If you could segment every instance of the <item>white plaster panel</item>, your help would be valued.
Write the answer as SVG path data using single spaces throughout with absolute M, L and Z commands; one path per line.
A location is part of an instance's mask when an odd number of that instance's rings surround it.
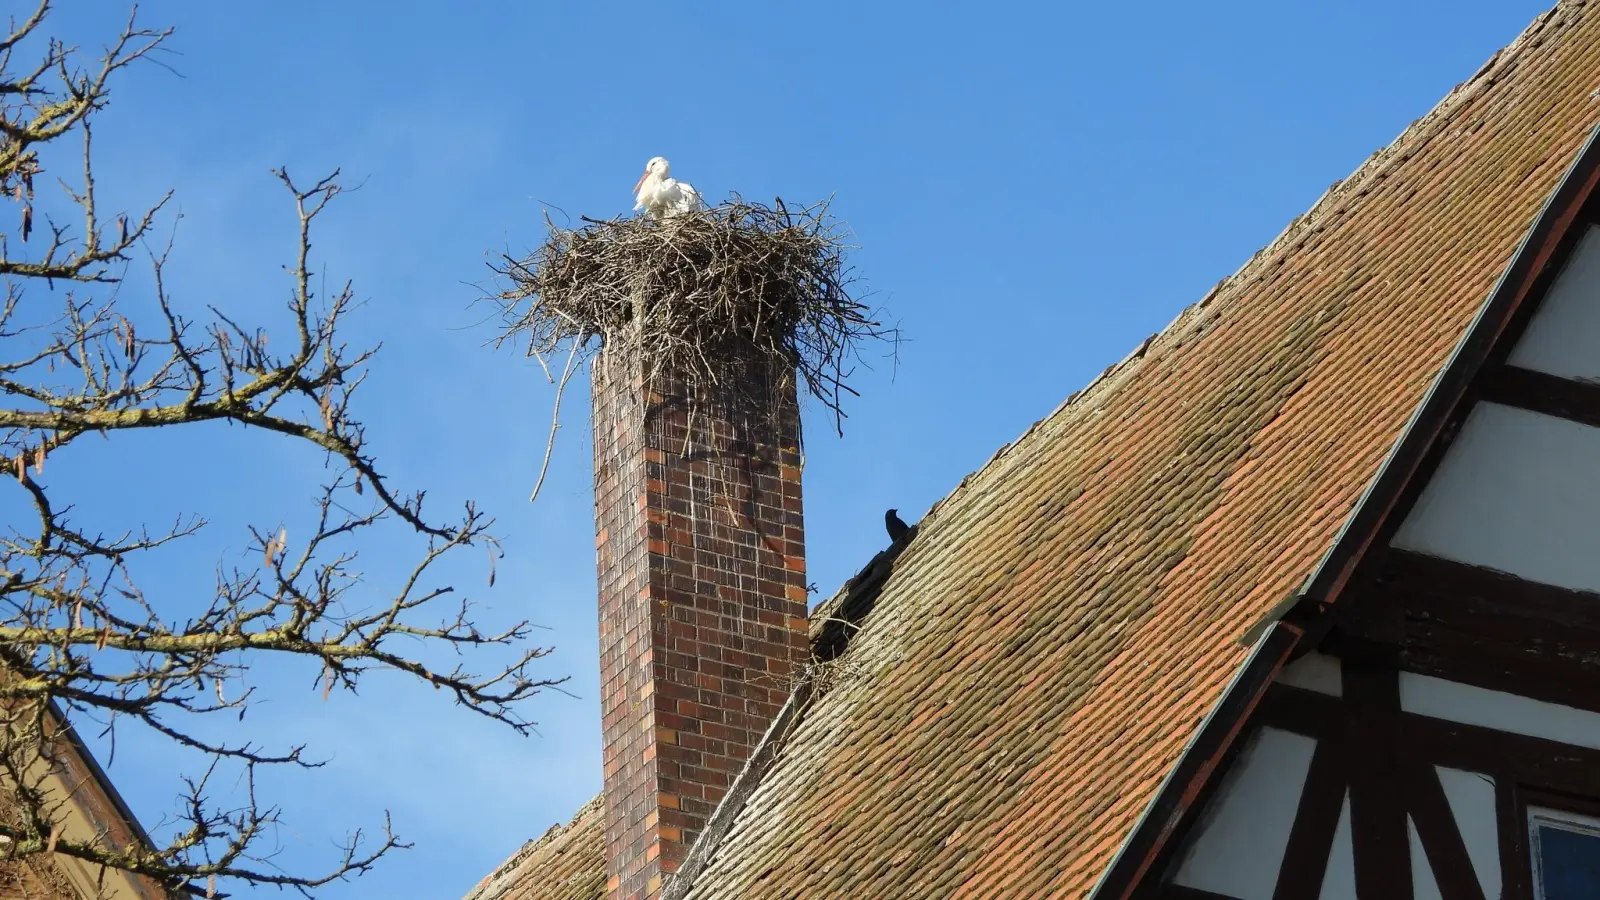
M 1312 738 L 1265 727 L 1254 737 L 1227 774 L 1173 880 L 1178 884 L 1243 900 L 1270 900 L 1316 742 Z
M 1286 667 L 1280 672 L 1277 681 L 1285 684 L 1334 696 L 1342 696 L 1342 684 L 1340 662 L 1338 658 L 1318 653 L 1309 653 Z
M 1442 463 L 1394 538 L 1393 546 L 1511 573 L 1527 579 L 1573 589 L 1600 590 L 1600 481 L 1600 429 L 1520 409 L 1480 402 L 1472 411 Z
M 1501 873 L 1499 855 L 1499 837 L 1495 801 L 1495 785 L 1493 779 L 1485 774 L 1444 767 L 1435 767 L 1476 876 L 1486 897 L 1497 897 L 1501 888 Z
M 1581 240 L 1508 359 L 1511 364 L 1569 378 L 1588 379 L 1600 377 L 1600 228 L 1591 226 Z
M 1443 900 L 1442 896 L 1414 823 L 1414 819 L 1407 815 L 1407 827 L 1414 900 Z
M 1355 882 L 1350 819 L 1350 805 L 1348 791 L 1343 801 L 1325 874 L 1319 893 L 1319 900 L 1357 900 Z
M 1408 712 L 1596 749 L 1600 749 L 1600 714 L 1552 703 L 1408 672 L 1401 672 L 1399 679 L 1401 707 Z

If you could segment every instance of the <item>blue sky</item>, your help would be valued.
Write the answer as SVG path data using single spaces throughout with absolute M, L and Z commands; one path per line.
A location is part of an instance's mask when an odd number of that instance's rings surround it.
M 810 578 L 828 594 L 885 543 L 881 513 L 893 505 L 912 521 L 997 450 L 1202 295 L 1523 28 L 1550 0 L 1307 3 L 1150 1 L 1137 5 L 1063 3 L 489 3 L 204 3 L 146 0 L 143 21 L 177 26 L 170 71 L 144 65 L 121 80 L 97 131 L 103 201 L 138 208 L 172 187 L 182 216 L 168 279 L 180 307 L 213 304 L 246 321 L 281 322 L 294 229 L 293 208 L 267 169 L 281 165 L 308 179 L 340 166 L 361 189 L 338 200 L 324 219 L 315 261 L 331 282 L 351 278 L 365 303 L 348 325 L 352 342 L 384 344 L 357 410 L 388 476 L 444 507 L 474 497 L 497 518 L 506 553 L 491 591 L 479 559 L 454 571 L 497 623 L 531 617 L 554 650 L 537 671 L 572 681 L 531 701 L 540 733 L 524 739 L 399 679 L 371 679 L 359 695 L 321 700 L 308 672 L 268 666 L 254 676 L 265 701 L 243 725 L 262 737 L 307 740 L 329 766 L 271 782 L 285 808 L 282 864 L 313 867 L 328 859 L 328 838 L 380 822 L 384 808 L 416 847 L 324 897 L 457 898 L 527 839 L 562 819 L 600 788 L 588 385 L 575 382 L 543 496 L 527 504 L 546 438 L 552 393 L 534 363 L 485 346 L 494 333 L 476 299 L 491 257 L 538 243 L 544 205 L 598 217 L 625 212 L 644 159 L 660 153 L 705 194 L 808 201 L 829 197 L 856 234 L 858 272 L 907 339 L 897 361 L 859 372 L 843 439 L 812 410 L 805 477 Z M 162 556 L 149 578 L 179 611 L 209 587 L 217 563 L 240 560 L 248 524 L 302 521 L 322 470 L 319 455 L 285 442 L 218 427 L 191 441 L 145 433 L 52 456 L 48 481 L 97 521 L 128 524 L 199 510 L 213 521 L 205 536 Z M 110 773 L 143 818 L 156 823 L 174 795 L 179 764 L 166 745 L 121 732 Z M 94 2 L 56 13 L 57 31 L 92 45 L 118 27 L 117 5 Z M 398 528 L 362 558 L 375 589 L 392 582 L 417 545 Z M 149 285 L 137 267 L 126 291 L 134 304 Z

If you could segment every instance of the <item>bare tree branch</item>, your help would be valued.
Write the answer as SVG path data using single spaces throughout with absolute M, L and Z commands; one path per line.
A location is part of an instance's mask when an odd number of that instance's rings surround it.
M 424 496 L 391 486 L 370 449 L 351 404 L 377 348 L 351 349 L 338 335 L 355 297 L 350 284 L 319 297 L 311 257 L 313 225 L 342 190 L 336 172 L 305 185 L 280 168 L 273 173 L 289 193 L 298 217 L 283 342 L 213 306 L 194 319 L 168 293 L 172 240 L 154 250 L 150 241 L 170 194 L 137 216 L 102 213 L 94 173 L 93 114 L 106 106 L 111 76 L 158 51 L 172 32 L 141 27 L 135 14 L 93 64 L 81 66 L 79 51 L 43 34 L 51 4 L 46 0 L 0 39 L 0 192 L 19 208 L 18 227 L 0 238 L 0 476 L 15 482 L 32 514 L 0 534 L 0 779 L 15 787 L 0 827 L 13 858 L 62 855 L 142 875 L 170 888 L 217 895 L 218 879 L 310 890 L 363 872 L 402 843 L 386 822 L 376 839 L 352 834 L 329 870 L 308 874 L 281 870 L 270 849 L 280 810 L 256 795 L 255 770 L 266 765 L 319 766 L 299 743 L 277 748 L 215 738 L 206 717 L 241 715 L 254 698 L 239 678 L 261 654 L 307 659 L 318 671 L 316 690 L 353 690 L 368 670 L 396 671 L 444 692 L 467 709 L 526 733 L 534 724 L 519 713 L 520 702 L 561 680 L 535 678 L 530 666 L 549 651 L 525 645 L 528 623 L 485 633 L 472 621 L 471 604 L 437 576 L 441 560 L 468 546 L 499 553 L 488 519 L 472 503 L 442 520 L 424 509 Z M 122 432 L 157 429 L 181 439 L 186 427 L 219 421 L 237 423 L 264 439 L 288 438 L 323 450 L 332 474 L 314 495 L 315 525 L 297 536 L 278 524 L 250 530 L 252 565 L 220 568 L 211 597 L 147 597 L 135 575 L 144 554 L 202 533 L 206 519 L 189 514 L 164 527 L 102 534 L 81 525 L 46 475 L 49 458 L 65 453 L 106 453 Z M 76 722 L 132 723 L 207 759 L 150 845 L 74 839 L 63 832 L 64 801 L 47 787 L 66 767 L 62 715 Z M 357 569 L 357 537 L 391 522 L 415 538 L 420 554 L 385 595 Z M 116 289 L 139 250 L 148 259 L 157 315 L 142 322 L 118 310 Z M 508 663 L 481 674 L 460 663 L 443 669 L 416 656 L 420 648 L 482 648 L 515 645 Z M 62 168 L 61 199 L 75 226 L 36 212 L 35 183 L 49 166 L 71 157 L 74 133 L 81 160 Z M 243 803 L 217 800 L 211 786 L 225 776 L 246 786 Z M 34 63 L 17 68 L 14 56 L 32 49 Z M 179 618 L 162 611 L 199 609 Z

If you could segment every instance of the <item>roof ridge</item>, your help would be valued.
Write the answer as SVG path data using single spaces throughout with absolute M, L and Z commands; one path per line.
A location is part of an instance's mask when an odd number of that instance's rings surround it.
M 1310 207 L 1290 221 L 1280 233 L 1245 260 L 1234 272 L 1218 280 L 1200 300 L 1183 308 L 1163 329 L 1148 336 L 1138 347 L 1117 362 L 1106 367 L 1085 386 L 1070 395 L 1047 414 L 1031 424 L 1016 438 L 999 447 L 986 462 L 963 477 L 950 492 L 933 504 L 917 525 L 936 524 L 939 512 L 978 481 L 989 476 L 1010 453 L 1066 411 L 1106 392 L 1144 360 L 1158 343 L 1164 347 L 1187 333 L 1193 318 L 1227 288 L 1247 278 L 1274 258 L 1298 251 L 1304 244 L 1294 240 L 1305 232 L 1317 233 L 1327 225 L 1327 219 L 1351 215 L 1352 205 L 1324 209 L 1353 193 L 1355 201 L 1365 196 L 1368 190 L 1356 188 L 1384 175 L 1390 167 L 1406 161 L 1442 130 L 1459 107 L 1493 85 L 1559 14 L 1587 4 L 1588 0 L 1559 0 L 1556 6 L 1538 15 L 1515 39 L 1494 52 L 1470 77 L 1456 85 L 1425 114 L 1414 120 L 1389 143 L 1372 153 L 1345 178 L 1334 181 Z

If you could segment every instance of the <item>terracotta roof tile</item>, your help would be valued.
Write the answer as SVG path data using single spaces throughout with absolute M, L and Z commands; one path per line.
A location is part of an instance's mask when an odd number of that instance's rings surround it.
M 700 900 L 799 896 L 1080 897 L 1087 894 L 1247 652 L 1237 641 L 1252 623 L 1301 586 L 1336 534 L 1600 114 L 1600 8 L 1568 2 L 1545 16 L 1485 67 L 1152 341 L 1011 444 L 929 513 L 839 664 L 842 675 L 814 702 L 689 895 Z
M 601 900 L 605 897 L 603 807 L 600 797 L 596 797 L 580 809 L 569 824 L 554 826 L 538 839 L 528 841 L 521 849 L 481 882 L 464 900 Z

